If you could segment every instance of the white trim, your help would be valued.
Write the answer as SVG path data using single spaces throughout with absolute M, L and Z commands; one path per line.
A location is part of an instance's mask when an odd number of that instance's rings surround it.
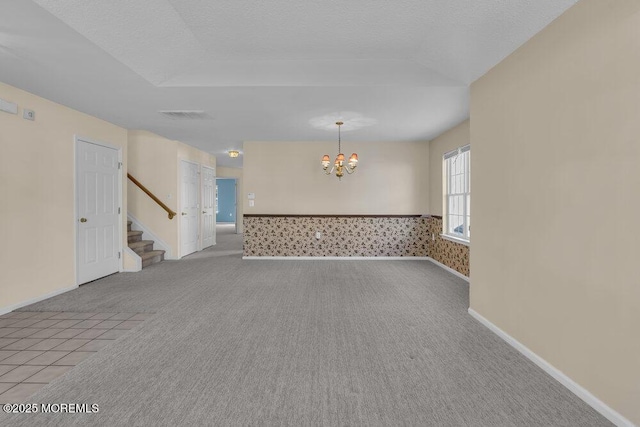
M 127 246 L 127 247 L 124 248 L 124 253 L 128 254 L 135 262 L 135 267 L 131 269 L 124 269 L 121 271 L 126 272 L 138 272 L 142 270 L 142 259 L 137 253 Z
M 123 154 L 123 149 L 122 147 L 73 134 L 74 142 L 73 162 L 74 166 L 73 179 L 73 190 L 74 198 L 73 205 L 74 211 L 73 215 L 74 225 L 73 229 L 74 245 L 74 283 L 79 286 L 78 280 L 79 274 L 78 251 L 78 235 L 77 231 L 79 218 L 78 217 L 78 209 L 77 178 L 78 168 L 77 161 L 78 141 L 96 145 L 116 150 L 118 155 L 118 162 L 123 166 L 118 169 L 118 198 L 120 211 L 118 225 L 118 236 L 119 247 L 118 251 L 122 253 L 119 260 L 118 272 L 124 272 L 124 262 L 123 219 L 124 200 L 123 195 L 123 175 L 124 171 Z
M 169 260 L 173 260 L 180 259 L 173 256 L 171 247 L 149 229 L 142 224 L 138 219 L 129 212 L 127 212 L 127 216 L 128 220 L 132 221 L 132 228 L 135 224 L 135 228 L 143 232 L 142 236 L 142 240 L 154 240 L 154 249 L 158 249 L 165 250 L 165 254 L 164 258 Z
M 24 301 L 7 306 L 0 308 L 0 315 L 2 315 L 23 307 L 36 303 L 41 301 L 58 295 L 78 288 L 78 284 L 59 289 Z
M 460 244 L 467 246 L 470 246 L 470 242 L 471 241 L 467 240 L 442 233 L 441 235 L 440 233 L 440 237 L 446 240 L 452 241 L 452 242 Z
M 214 193 L 213 197 L 214 201 L 213 224 L 213 244 L 210 246 L 214 246 L 217 244 L 216 223 L 216 195 L 215 195 L 217 183 L 216 173 L 216 169 L 217 168 L 205 165 L 200 165 L 200 203 L 199 216 L 200 220 L 199 229 L 200 233 L 199 242 L 199 246 L 200 250 L 203 250 L 203 232 L 204 228 L 203 223 L 203 208 L 205 197 L 204 185 L 203 180 L 204 174 L 202 173 L 204 169 L 209 169 L 213 171 L 213 177 Z
M 477 320 L 530 360 L 590 406 L 618 427 L 635 427 L 629 420 L 599 399 L 562 372 L 521 343 L 484 317 L 471 308 L 469 308 L 468 313 Z
M 379 260 L 383 261 L 394 260 L 394 261 L 401 260 L 422 261 L 429 260 L 429 257 L 404 256 L 402 257 L 375 257 L 347 256 L 339 257 L 333 256 L 329 257 L 323 256 L 243 256 L 242 259 L 247 260 L 290 260 L 294 261 L 299 260 L 306 260 L 347 261 L 356 261 L 361 260 L 372 261 Z
M 441 263 L 430 257 L 426 258 L 431 262 L 444 269 L 469 283 L 469 277 L 468 277 L 457 271 Z

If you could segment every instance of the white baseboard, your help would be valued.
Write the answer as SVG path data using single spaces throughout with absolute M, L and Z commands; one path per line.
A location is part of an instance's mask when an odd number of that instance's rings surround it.
M 123 268 L 122 272 L 138 272 L 142 270 L 142 258 L 135 252 L 130 248 L 125 246 L 124 250 L 127 255 L 131 257 L 135 262 L 135 267 L 131 269 L 125 269 Z
M 78 285 L 74 285 L 56 290 L 52 292 L 29 299 L 21 302 L 0 308 L 0 315 L 2 315 L 23 307 L 36 303 L 41 301 L 55 296 L 69 291 L 75 289 L 79 287 Z
M 468 277 L 457 271 L 441 263 L 430 257 L 427 257 L 428 260 L 433 263 L 444 269 L 467 282 L 469 282 L 469 277 Z
M 618 427 L 634 427 L 633 423 L 622 415 L 607 405 L 573 380 L 511 336 L 471 308 L 468 309 L 469 314 L 489 329 L 555 379 L 577 396 Z
M 392 260 L 428 260 L 428 257 L 416 257 L 412 256 L 400 257 L 346 257 L 339 257 L 331 256 L 333 257 L 317 256 L 243 256 L 242 259 L 249 260 L 294 260 L 292 261 L 301 260 L 330 260 L 345 261 L 368 260 L 366 261 L 377 260 L 385 261 Z
M 174 257 L 172 252 L 172 248 L 165 242 L 151 231 L 151 230 L 144 226 L 144 224 L 134 216 L 131 213 L 127 212 L 127 216 L 128 220 L 132 221 L 132 228 L 138 229 L 139 231 L 143 231 L 142 240 L 154 240 L 154 249 L 164 250 L 165 252 L 164 258 L 171 260 L 176 260 L 180 258 Z

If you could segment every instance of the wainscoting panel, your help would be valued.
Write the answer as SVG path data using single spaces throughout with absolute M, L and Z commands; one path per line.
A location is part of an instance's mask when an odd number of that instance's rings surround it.
M 442 218 L 431 216 L 340 215 L 335 216 L 327 215 L 308 216 L 304 215 L 243 215 L 244 233 L 243 256 L 248 257 L 429 257 L 469 277 L 469 247 L 439 237 L 442 230 Z M 320 239 L 316 239 L 316 232 L 322 233 Z
M 315 256 L 319 257 L 330 256 L 348 257 L 352 256 L 367 257 L 402 257 L 427 257 L 429 236 L 426 217 L 415 216 L 254 216 L 244 215 L 244 256 Z M 316 231 L 321 233 L 320 239 L 316 239 Z

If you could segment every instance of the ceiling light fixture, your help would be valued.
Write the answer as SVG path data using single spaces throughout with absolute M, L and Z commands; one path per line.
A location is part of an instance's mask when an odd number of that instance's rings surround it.
M 229 157 L 233 158 L 237 158 L 239 155 L 239 151 L 235 150 L 229 150 L 228 153 Z
M 324 155 L 321 162 L 325 174 L 329 175 L 335 171 L 336 176 L 341 180 L 341 178 L 344 174 L 344 170 L 349 174 L 354 173 L 358 163 L 358 157 L 356 153 L 352 153 L 347 164 L 345 164 L 345 157 L 343 153 L 341 153 L 341 126 L 344 124 L 341 120 L 335 123 L 338 127 L 338 154 L 334 162 L 334 166 L 329 171 L 328 168 L 330 163 L 330 159 L 329 155 Z

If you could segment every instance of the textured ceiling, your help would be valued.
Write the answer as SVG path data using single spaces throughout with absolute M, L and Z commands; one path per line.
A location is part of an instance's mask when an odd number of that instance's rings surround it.
M 345 134 L 345 141 L 428 140 L 468 117 L 468 85 L 571 6 L 577 0 L 410 0 L 382 1 L 364 0 L 307 2 L 238 0 L 3 0 L 0 18 L 0 80 L 126 127 L 146 129 L 191 144 L 219 156 L 219 165 L 241 166 L 241 159 L 229 159 L 220 155 L 230 148 L 240 149 L 245 140 L 333 140 L 335 135 L 312 125 L 313 120 L 349 112 L 371 119 L 369 125 Z M 178 121 L 165 118 L 156 111 L 173 109 L 204 110 L 214 119 L 205 121 Z

